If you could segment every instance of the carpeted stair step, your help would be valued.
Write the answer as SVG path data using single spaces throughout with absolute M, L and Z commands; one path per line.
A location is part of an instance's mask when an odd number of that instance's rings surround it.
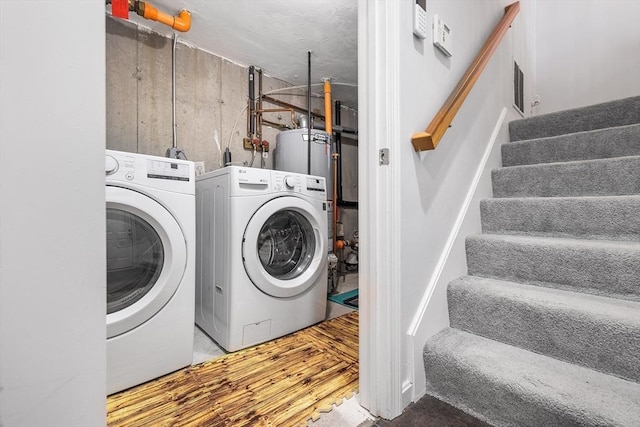
M 546 197 L 569 196 L 594 196 L 617 195 L 640 194 L 640 156 L 629 156 L 616 158 L 507 167 L 492 170 L 493 195 L 497 198 L 512 197 Z
M 501 279 L 583 292 L 640 301 L 640 242 L 610 241 L 557 238 L 534 236 L 480 234 L 467 237 L 466 242 L 467 263 L 469 275 Z
M 464 276 L 448 284 L 448 300 L 451 327 L 469 332 L 498 341 L 634 381 L 640 382 L 640 302 L 635 302 L 555 289 L 471 276 Z
M 591 239 L 624 240 L 640 242 L 640 195 L 597 197 L 509 198 L 481 200 L 481 206 L 482 229 L 484 233 L 550 235 L 558 237 L 574 237 Z
M 509 129 L 511 141 L 518 141 L 593 130 L 626 125 L 640 123 L 640 96 L 636 96 L 604 103 L 536 116 L 510 122 Z
M 609 375 L 448 327 L 431 338 L 425 343 L 424 354 L 427 393 L 495 426 L 637 426 L 640 419 L 640 384 Z
M 631 125 L 543 138 L 514 142 L 502 145 L 502 163 L 504 167 L 512 166 L 543 163 L 561 162 L 640 155 L 640 124 Z

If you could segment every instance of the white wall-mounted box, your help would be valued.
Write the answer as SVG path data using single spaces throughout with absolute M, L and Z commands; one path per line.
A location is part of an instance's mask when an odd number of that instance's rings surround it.
M 428 35 L 428 27 L 427 22 L 428 22 L 426 10 L 426 2 L 423 0 L 416 0 L 416 3 L 414 5 L 414 22 L 413 31 L 414 35 L 421 39 L 425 39 Z
M 452 46 L 453 42 L 452 37 L 452 32 L 449 26 L 444 23 L 439 17 L 438 15 L 434 15 L 433 22 L 433 44 L 441 50 L 448 57 L 452 56 Z

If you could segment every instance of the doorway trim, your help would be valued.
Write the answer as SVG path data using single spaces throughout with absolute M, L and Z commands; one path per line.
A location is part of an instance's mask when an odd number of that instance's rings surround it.
M 403 2 L 358 0 L 358 50 L 359 148 L 358 152 L 359 188 L 359 227 L 360 249 L 359 271 L 360 307 L 360 403 L 373 414 L 388 419 L 394 418 L 402 413 L 402 358 L 404 341 L 401 326 L 400 224 L 400 150 L 399 146 L 400 124 L 400 14 Z M 387 164 L 381 161 L 380 152 L 385 148 Z

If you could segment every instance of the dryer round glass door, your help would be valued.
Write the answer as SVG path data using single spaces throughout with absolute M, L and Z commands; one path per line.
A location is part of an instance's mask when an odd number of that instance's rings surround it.
M 107 315 L 125 309 L 134 304 L 150 291 L 156 283 L 164 264 L 164 250 L 160 236 L 148 222 L 135 214 L 119 209 L 107 208 L 106 212 L 107 248 Z
M 315 209 L 311 203 L 297 197 L 282 197 L 271 200 L 257 210 L 250 220 L 245 231 L 242 249 L 245 269 L 250 279 L 260 290 L 274 297 L 291 297 L 302 293 L 313 286 L 326 265 L 326 236 L 323 232 L 327 229 L 326 214 Z
M 180 285 L 186 266 L 186 246 L 184 236 L 179 225 L 172 215 L 158 202 L 136 191 L 114 186 L 107 186 L 106 191 L 107 200 L 106 225 L 107 255 L 107 337 L 111 338 L 135 328 L 153 317 L 168 302 Z

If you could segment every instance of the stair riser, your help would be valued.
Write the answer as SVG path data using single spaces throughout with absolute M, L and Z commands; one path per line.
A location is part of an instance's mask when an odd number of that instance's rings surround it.
M 518 390 L 493 381 L 491 377 L 484 377 L 473 371 L 468 371 L 453 365 L 445 358 L 440 358 L 425 351 L 426 393 L 494 426 L 515 426 L 530 427 L 553 426 L 572 426 L 576 425 L 574 420 L 560 414 L 550 412 L 550 408 L 532 405 L 527 402 L 523 402 Z
M 493 196 L 497 198 L 513 197 L 604 196 L 640 194 L 640 156 L 602 160 L 523 166 L 496 169 L 492 171 Z
M 511 143 L 502 145 L 502 164 L 506 167 L 510 166 L 597 159 L 640 155 L 640 124 L 622 127 L 561 136 Z
M 508 128 L 513 142 L 502 146 L 503 167 L 492 171 L 493 199 L 481 202 L 483 234 L 466 238 L 468 275 L 450 283 L 447 292 L 451 328 L 446 328 L 428 340 L 424 349 L 426 392 L 495 426 L 640 426 L 640 241 L 640 96 L 511 122 Z
M 596 239 L 640 241 L 640 196 L 624 196 L 622 197 L 580 198 L 565 199 L 561 198 L 548 198 L 498 199 L 482 200 L 481 205 L 482 231 L 486 233 L 503 233 L 564 236 L 573 236 L 581 238 Z
M 509 124 L 510 137 L 512 141 L 524 140 L 547 137 L 565 134 L 634 124 L 640 122 L 640 97 L 633 97 L 601 104 L 543 115 L 515 121 Z
M 543 245 L 527 242 L 484 239 L 480 236 L 471 236 L 466 240 L 468 273 L 472 275 L 496 278 L 524 283 L 538 283 L 545 286 L 587 292 L 600 295 L 625 298 L 631 300 L 640 300 L 640 245 L 622 248 L 602 247 L 592 245 L 588 247 L 552 243 Z
M 501 288 L 462 280 L 453 281 L 448 288 L 449 315 L 452 327 L 505 343 L 631 380 L 640 382 L 640 354 L 637 350 L 640 346 L 640 319 L 631 314 L 625 318 L 604 310 L 616 307 L 605 307 L 602 312 L 581 310 L 579 306 L 572 308 L 571 303 L 580 304 L 578 294 L 574 301 L 567 300 L 568 292 L 563 292 L 554 299 L 552 293 L 527 292 L 524 286 L 520 287 L 520 296 L 512 289 L 501 292 Z
M 601 373 L 453 329 L 446 329 L 427 341 L 424 350 L 427 393 L 463 410 L 493 425 L 505 426 L 635 426 L 640 418 L 640 385 Z

